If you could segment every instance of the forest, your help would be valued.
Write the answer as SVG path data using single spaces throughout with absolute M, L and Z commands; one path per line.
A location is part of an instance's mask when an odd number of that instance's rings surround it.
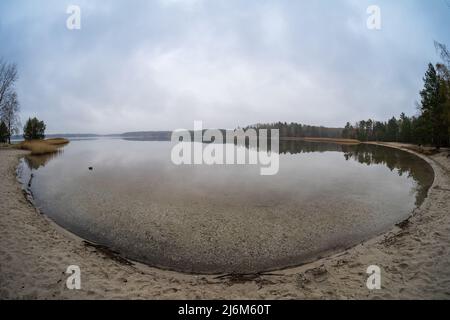
M 421 100 L 417 104 L 417 114 L 410 117 L 402 112 L 398 118 L 394 117 L 385 121 L 379 121 L 371 119 L 358 121 L 354 124 L 347 122 L 344 128 L 329 128 L 321 126 L 314 126 L 295 123 L 280 122 L 268 124 L 257 124 L 248 126 L 243 129 L 279 129 L 280 137 L 287 138 L 302 138 L 307 137 L 356 139 L 360 141 L 372 141 L 395 142 L 412 143 L 420 145 L 428 145 L 438 147 L 450 146 L 450 53 L 446 46 L 436 42 L 435 44 L 437 51 L 442 59 L 441 63 L 434 65 L 430 63 L 423 79 L 424 86 L 420 93 Z
M 439 43 L 435 43 L 436 48 L 443 62 L 435 65 L 430 63 L 423 79 L 424 83 L 424 87 L 420 92 L 421 101 L 417 103 L 417 114 L 413 116 L 408 116 L 403 113 L 397 118 L 393 117 L 386 121 L 377 121 L 370 119 L 360 121 L 353 125 L 348 122 L 342 132 L 342 138 L 356 139 L 363 141 L 378 141 L 412 143 L 422 145 L 428 145 L 439 147 L 450 146 L 450 53 L 445 45 Z

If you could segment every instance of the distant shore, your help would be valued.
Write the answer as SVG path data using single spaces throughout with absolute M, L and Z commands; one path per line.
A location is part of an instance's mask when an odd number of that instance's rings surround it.
M 400 224 L 389 232 L 350 249 L 303 266 L 275 272 L 269 274 L 212 276 L 190 275 L 153 268 L 113 257 L 105 250 L 88 245 L 80 239 L 60 228 L 44 216 L 38 214 L 33 206 L 26 201 L 16 177 L 17 160 L 27 152 L 8 148 L 0 148 L 0 227 L 2 231 L 0 235 L 0 299 L 7 299 L 222 299 L 296 299 L 401 298 L 437 299 L 450 297 L 450 220 L 448 213 L 450 205 L 450 160 L 445 153 L 425 156 L 411 150 L 411 146 L 400 144 L 381 144 L 413 153 L 426 160 L 434 169 L 435 181 L 426 200 L 410 219 Z M 382 291 L 369 291 L 366 287 L 366 270 L 369 265 L 378 265 L 382 270 Z M 67 290 L 65 283 L 67 276 L 64 272 L 69 265 L 79 265 L 82 273 L 82 290 Z

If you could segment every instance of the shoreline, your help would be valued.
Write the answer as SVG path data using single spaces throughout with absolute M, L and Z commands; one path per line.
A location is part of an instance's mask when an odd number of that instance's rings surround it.
M 128 299 L 144 298 L 155 299 L 266 299 L 327 298 L 437 298 L 450 297 L 450 253 L 447 248 L 450 239 L 449 232 L 440 234 L 444 239 L 432 244 L 434 250 L 421 251 L 422 239 L 411 234 L 415 226 L 420 235 L 427 226 L 435 230 L 433 217 L 446 220 L 436 225 L 450 231 L 450 217 L 445 216 L 450 200 L 445 195 L 449 188 L 449 159 L 442 154 L 428 157 L 404 148 L 399 144 L 378 143 L 385 146 L 396 148 L 415 154 L 424 159 L 431 165 L 435 173 L 435 180 L 425 201 L 402 226 L 343 251 L 301 266 L 276 271 L 272 274 L 259 274 L 244 276 L 193 275 L 163 270 L 133 262 L 131 266 L 111 258 L 103 249 L 87 247 L 81 238 L 76 239 L 55 227 L 56 223 L 48 223 L 50 219 L 36 214 L 36 209 L 26 202 L 21 192 L 16 191 L 22 189 L 15 175 L 18 158 L 26 152 L 11 150 L 0 150 L 1 174 L 5 181 L 0 194 L 2 198 L 0 225 L 4 231 L 0 237 L 4 246 L 0 250 L 0 298 L 63 299 L 123 298 Z M 412 253 L 405 256 L 432 268 L 436 265 L 434 258 L 441 256 L 445 267 L 438 271 L 419 278 L 423 282 L 413 287 L 410 280 L 405 283 L 404 274 L 410 265 L 407 261 L 397 261 L 399 256 L 409 252 L 403 252 L 406 247 Z M 365 288 L 366 267 L 377 263 L 387 275 L 381 291 L 370 291 Z M 79 264 L 82 271 L 82 290 L 69 291 L 65 286 L 67 265 Z M 432 281 L 441 282 L 432 286 L 432 293 L 416 290 L 421 286 L 427 286 Z M 409 242 L 418 242 L 419 246 L 411 246 Z M 419 267 L 412 271 L 418 273 L 424 267 Z M 417 254 L 422 254 L 422 259 L 417 259 Z M 35 279 L 38 274 L 43 279 Z M 435 275 L 443 273 L 442 278 Z M 51 248 L 49 253 L 45 247 Z
M 371 240 L 395 230 L 397 226 L 406 222 L 413 216 L 417 207 L 411 210 L 408 217 L 383 231 L 367 235 L 365 238 L 348 245 L 336 246 L 330 247 L 324 250 L 313 253 L 306 259 L 299 263 L 294 263 L 280 267 L 276 267 L 252 272 L 235 273 L 219 272 L 198 272 L 179 270 L 156 264 L 150 264 L 140 260 L 136 260 L 125 255 L 109 246 L 82 237 L 60 225 L 51 218 L 42 210 L 36 206 L 30 184 L 33 177 L 30 178 L 30 182 L 26 183 L 27 179 L 21 182 L 21 175 L 19 172 L 20 164 L 18 164 L 16 170 L 17 179 L 22 187 L 23 194 L 27 200 L 38 214 L 42 216 L 48 223 L 61 232 L 91 248 L 95 248 L 100 252 L 112 259 L 128 265 L 133 265 L 138 264 L 144 266 L 144 268 L 153 268 L 158 270 L 178 273 L 191 276 L 213 276 L 221 278 L 225 277 L 244 278 L 249 277 L 251 278 L 260 275 L 267 275 L 276 272 L 280 272 L 301 267 L 312 263 L 318 260 L 338 254 L 357 246 L 365 243 Z M 296 138 L 295 141 L 329 142 L 331 140 L 322 138 L 308 140 Z M 333 140 L 333 143 L 345 145 L 349 145 L 348 139 L 344 139 L 345 142 L 338 142 L 341 140 Z M 418 156 L 428 162 L 426 158 Z M 380 144 L 378 143 L 366 143 L 369 144 Z M 397 146 L 392 148 L 400 149 Z M 23 157 L 19 156 L 19 161 Z M 359 141 L 358 144 L 364 144 Z M 434 170 L 433 172 L 433 181 L 434 179 Z M 408 152 L 409 150 L 402 149 Z

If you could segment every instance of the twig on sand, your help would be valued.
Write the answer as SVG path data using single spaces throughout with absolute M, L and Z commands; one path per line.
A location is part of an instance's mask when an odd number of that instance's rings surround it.
M 439 186 L 435 186 L 434 189 L 438 190 L 445 191 L 449 192 L 450 190 L 450 189 L 441 187 Z
M 91 243 L 87 241 L 83 241 L 84 245 L 88 247 L 92 247 L 94 248 L 109 258 L 115 261 L 128 266 L 133 266 L 133 263 L 126 259 L 122 257 L 121 257 L 119 253 L 105 246 L 92 243 Z
M 395 225 L 398 227 L 403 230 L 409 227 L 410 223 L 410 218 L 409 218 Z
M 242 274 L 238 273 L 232 273 L 220 275 L 215 277 L 214 279 L 227 279 L 232 282 L 247 282 L 254 281 L 262 277 L 269 276 L 283 276 L 282 274 L 270 273 L 263 272 L 260 272 L 256 273 L 246 273 Z

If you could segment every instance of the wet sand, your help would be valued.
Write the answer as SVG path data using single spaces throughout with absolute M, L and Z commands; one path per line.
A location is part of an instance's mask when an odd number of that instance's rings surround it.
M 259 275 L 235 276 L 191 275 L 157 269 L 115 258 L 108 251 L 85 244 L 82 240 L 60 228 L 44 216 L 37 213 L 33 206 L 26 201 L 16 177 L 15 169 L 19 158 L 25 152 L 9 149 L 0 149 L 0 228 L 0 299 L 138 299 L 292 299 L 405 298 L 437 299 L 450 297 L 450 217 L 447 212 L 450 205 L 450 159 L 443 153 L 423 158 L 428 161 L 435 171 L 435 180 L 428 197 L 411 219 L 383 235 L 345 251 L 303 266 Z M 369 291 L 366 287 L 366 270 L 369 265 L 379 265 L 382 271 L 382 291 Z M 65 284 L 67 277 L 65 270 L 70 265 L 79 265 L 81 269 L 82 290 L 68 290 Z

